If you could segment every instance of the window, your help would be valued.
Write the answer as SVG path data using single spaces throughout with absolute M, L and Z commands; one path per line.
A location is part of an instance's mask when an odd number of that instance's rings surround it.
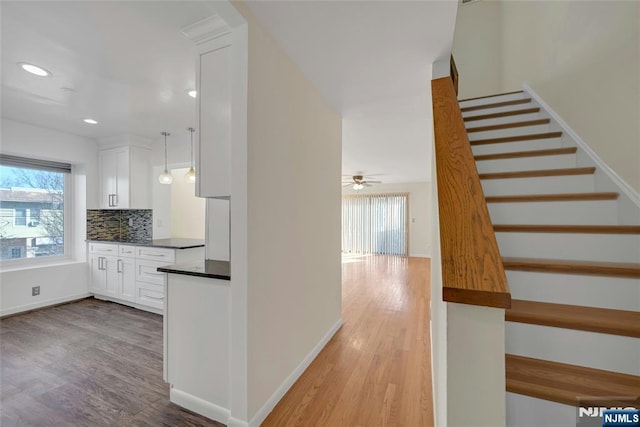
M 62 257 L 69 253 L 70 231 L 70 215 L 68 214 L 70 201 L 71 165 L 62 163 L 17 157 L 0 154 L 0 260 L 21 260 L 42 258 Z
M 22 208 L 16 208 L 14 212 L 14 225 L 17 226 L 26 226 L 26 209 Z
M 22 248 L 20 247 L 11 247 L 10 250 L 10 258 L 14 259 L 23 257 L 22 256 Z
M 350 196 L 344 196 L 342 206 L 342 251 L 346 253 L 383 254 L 406 256 L 408 252 L 408 193 L 398 193 L 396 194 L 373 194 Z

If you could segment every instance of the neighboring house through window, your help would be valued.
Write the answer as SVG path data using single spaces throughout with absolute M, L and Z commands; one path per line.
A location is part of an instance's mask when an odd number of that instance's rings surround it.
M 69 214 L 70 199 L 71 165 L 62 163 L 4 155 L 0 153 L 0 260 L 9 260 L 63 256 L 69 252 L 70 219 Z

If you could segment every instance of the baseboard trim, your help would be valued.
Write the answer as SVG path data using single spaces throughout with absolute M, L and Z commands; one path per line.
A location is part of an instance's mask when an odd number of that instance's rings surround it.
M 218 422 L 225 424 L 227 424 L 230 418 L 230 411 L 227 409 L 206 401 L 200 398 L 175 388 L 170 388 L 170 401 L 184 408 Z
M 410 257 L 421 258 L 430 258 L 432 257 L 428 254 L 411 254 Z
M 87 298 L 92 296 L 92 294 L 88 292 L 71 295 L 39 302 L 7 309 L 0 311 L 0 318 L 3 318 L 32 311 L 48 308 L 59 305 L 65 304 Z
M 286 393 L 304 372 L 338 330 L 344 325 L 341 317 L 329 330 L 321 340 L 316 345 L 311 351 L 283 382 L 251 420 L 248 425 L 250 427 L 259 427 Z
M 523 85 L 524 91 L 530 95 L 563 129 L 576 143 L 596 164 L 620 189 L 639 209 L 640 207 L 640 195 L 610 167 L 606 164 L 598 154 L 566 123 L 531 87 L 526 81 Z

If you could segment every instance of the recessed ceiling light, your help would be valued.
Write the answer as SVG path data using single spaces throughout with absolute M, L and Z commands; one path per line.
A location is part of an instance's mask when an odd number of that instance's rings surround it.
M 95 120 L 90 118 L 87 118 L 83 120 L 85 123 L 92 124 L 97 124 L 99 123 Z
M 18 62 L 20 63 L 17 63 L 23 70 L 40 77 L 48 77 L 52 75 L 48 70 L 32 64 L 22 62 Z
M 197 96 L 197 91 L 193 89 L 188 89 L 187 91 L 188 95 L 192 97 L 192 98 L 196 98 Z

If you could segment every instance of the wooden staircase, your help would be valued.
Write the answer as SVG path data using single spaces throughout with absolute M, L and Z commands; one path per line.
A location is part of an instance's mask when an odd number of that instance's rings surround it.
M 507 423 L 516 423 L 524 406 L 532 412 L 548 410 L 548 402 L 555 402 L 568 419 L 575 419 L 576 405 L 581 398 L 601 398 L 601 406 L 614 406 L 619 396 L 627 407 L 630 401 L 640 408 L 640 206 L 620 191 L 618 187 L 555 121 L 552 115 L 534 101 L 535 97 L 523 92 L 510 93 L 459 101 L 474 157 L 494 228 L 512 296 L 511 308 L 506 311 L 506 353 Z

